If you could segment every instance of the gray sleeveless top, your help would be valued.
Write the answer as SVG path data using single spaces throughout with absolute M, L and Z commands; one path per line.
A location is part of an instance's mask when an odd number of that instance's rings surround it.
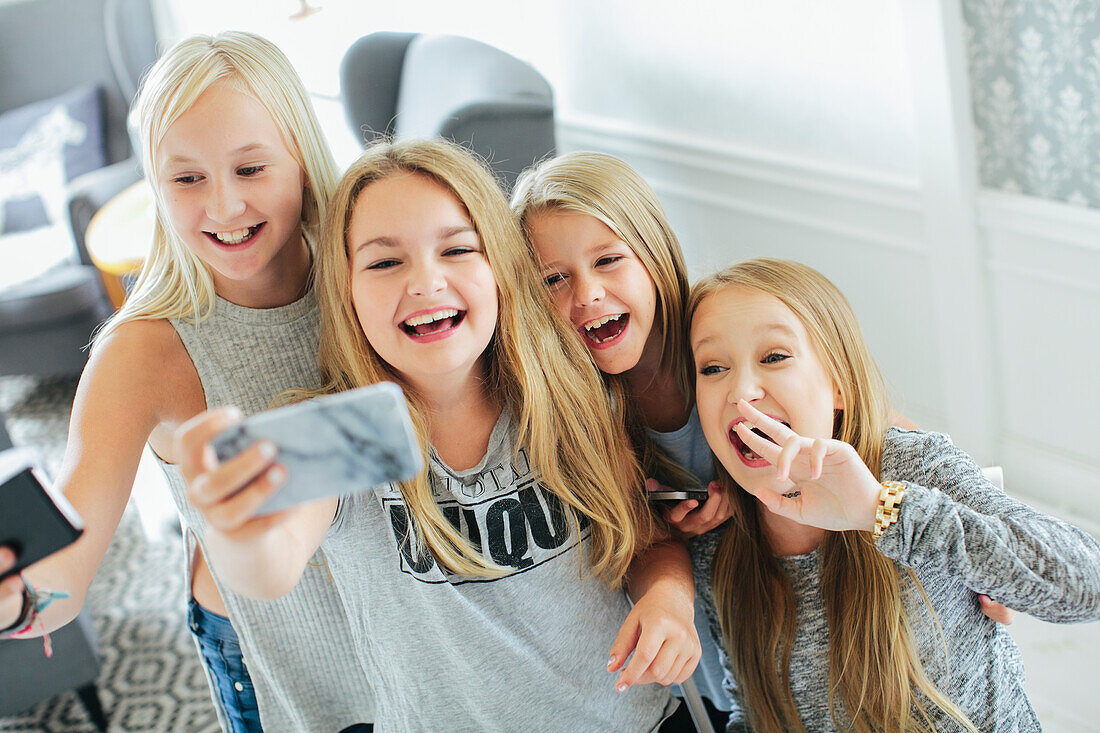
M 275 601 L 254 601 L 234 593 L 222 583 L 214 567 L 210 569 L 240 641 L 244 659 L 254 685 L 262 724 L 267 731 L 313 731 L 331 733 L 357 722 L 370 722 L 373 717 L 373 702 L 368 683 L 354 651 L 349 623 L 322 550 L 317 551 L 294 590 Z M 304 298 L 287 306 L 261 310 L 245 308 L 218 298 L 212 315 L 198 325 L 177 319 L 172 322 L 196 368 L 204 390 L 207 408 L 236 404 L 246 415 L 267 409 L 273 399 L 288 388 L 320 386 L 317 358 L 319 335 L 319 309 L 313 289 Z M 205 521 L 186 499 L 186 485 L 177 466 L 161 462 L 184 527 L 189 575 L 196 543 L 205 550 Z

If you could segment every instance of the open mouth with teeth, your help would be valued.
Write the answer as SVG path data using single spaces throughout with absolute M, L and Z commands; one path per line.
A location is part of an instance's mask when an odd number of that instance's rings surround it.
M 411 337 L 419 339 L 425 339 L 435 336 L 441 336 L 451 331 L 459 325 L 464 319 L 466 312 L 451 308 L 444 308 L 428 313 L 424 313 L 408 318 L 400 323 L 400 328 Z
M 226 247 L 234 247 L 242 245 L 250 241 L 263 227 L 265 223 L 261 222 L 259 224 L 230 231 L 222 232 L 213 232 L 205 231 L 204 233 L 219 246 Z
M 750 467 L 758 467 L 770 465 L 770 463 L 755 452 L 743 441 L 732 425 L 729 430 L 729 439 L 744 464 Z M 775 443 L 773 439 L 758 428 L 753 427 L 752 432 L 770 442 Z M 789 428 L 789 423 L 781 421 L 785 425 Z
M 597 346 L 610 343 L 620 336 L 626 329 L 629 319 L 629 313 L 622 313 L 605 316 L 591 320 L 583 325 L 582 333 L 589 342 Z

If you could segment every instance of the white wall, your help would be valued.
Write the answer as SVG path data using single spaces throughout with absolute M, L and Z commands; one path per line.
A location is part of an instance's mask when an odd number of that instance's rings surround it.
M 656 188 L 685 247 L 694 276 L 749 255 L 768 254 L 799 259 L 824 271 L 849 295 L 901 411 L 923 426 L 952 433 L 961 447 L 1005 467 L 1008 492 L 1100 533 L 1100 451 L 1096 443 L 1100 393 L 1094 373 L 1100 358 L 1100 212 L 979 189 L 974 172 L 962 24 L 956 0 L 754 0 L 654 2 L 563 0 L 557 3 L 465 2 L 358 3 L 351 0 L 318 0 L 325 10 L 301 22 L 285 21 L 296 2 L 228 4 L 217 0 L 164 0 L 180 19 L 181 32 L 247 26 L 275 39 L 301 68 L 345 162 L 356 149 L 340 118 L 335 71 L 342 51 L 357 37 L 378 29 L 447 32 L 477 37 L 532 62 L 556 88 L 561 149 L 595 148 L 621 156 L 639 169 Z M 1100 714 L 1100 702 L 1058 695 L 1064 684 L 1032 688 L 1049 730 L 1079 730 Z M 1095 624 L 1077 634 L 1084 648 L 1100 648 Z M 1081 655 L 1053 658 L 1062 671 L 1084 664 Z
M 562 6 L 560 53 L 566 59 L 558 85 L 561 115 L 615 120 L 669 134 L 675 139 L 694 138 L 909 175 L 915 170 L 911 94 L 899 10 L 895 3 L 865 0 L 823 3 L 801 0 L 711 2 L 707 0 L 648 2 L 567 0 Z
M 1009 488 L 1022 496 L 1051 503 L 1093 527 L 1100 526 L 1100 453 L 1093 443 L 1092 414 L 1100 410 L 1091 370 L 1100 355 L 1094 324 L 1100 323 L 1098 212 L 977 190 L 967 129 L 948 118 L 969 113 L 942 85 L 966 94 L 965 63 L 956 4 L 888 0 L 816 0 L 637 2 L 617 0 L 519 4 L 499 0 L 458 3 L 436 0 L 387 5 L 343 0 L 317 0 L 324 10 L 303 20 L 289 22 L 294 0 L 225 3 L 220 0 L 161 0 L 177 35 L 233 27 L 253 28 L 277 41 L 300 67 L 345 162 L 357 150 L 340 117 L 336 71 L 342 51 L 358 36 L 380 29 L 459 33 L 483 39 L 528 60 L 545 73 L 556 90 L 561 149 L 594 148 L 620 155 L 639 168 L 657 189 L 684 243 L 694 275 L 752 254 L 776 254 L 807 261 L 838 281 L 853 302 L 901 409 L 922 425 L 950 432 L 981 459 L 1010 465 Z

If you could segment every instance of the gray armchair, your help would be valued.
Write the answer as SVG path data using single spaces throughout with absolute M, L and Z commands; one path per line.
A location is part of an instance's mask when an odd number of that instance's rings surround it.
M 85 347 L 94 328 L 114 310 L 84 246 L 84 233 L 93 213 L 103 204 L 141 175 L 130 144 L 126 121 L 128 109 L 144 70 L 155 60 L 157 52 L 150 0 L 24 0 L 0 4 L 0 114 L 52 97 L 84 84 L 101 84 L 104 111 L 102 119 L 106 166 L 72 179 L 63 193 L 61 212 L 71 230 L 71 257 L 52 268 L 0 289 L 0 374 L 59 374 L 80 372 L 86 359 Z M 20 267 L 20 253 L 10 247 L 0 247 L 0 268 Z
M 555 139 L 552 89 L 540 73 L 527 63 L 484 43 L 458 36 L 379 32 L 359 38 L 346 52 L 341 65 L 341 90 L 348 124 L 365 144 L 381 134 L 398 138 L 438 136 L 463 144 L 483 156 L 509 189 L 523 169 L 555 152 Z

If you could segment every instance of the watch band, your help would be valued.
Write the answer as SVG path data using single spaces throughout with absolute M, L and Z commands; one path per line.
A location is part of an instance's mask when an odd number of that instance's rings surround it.
M 878 497 L 875 525 L 873 531 L 874 538 L 880 537 L 887 528 L 898 520 L 899 512 L 898 508 L 903 498 L 906 488 L 905 484 L 894 481 L 884 481 Z

